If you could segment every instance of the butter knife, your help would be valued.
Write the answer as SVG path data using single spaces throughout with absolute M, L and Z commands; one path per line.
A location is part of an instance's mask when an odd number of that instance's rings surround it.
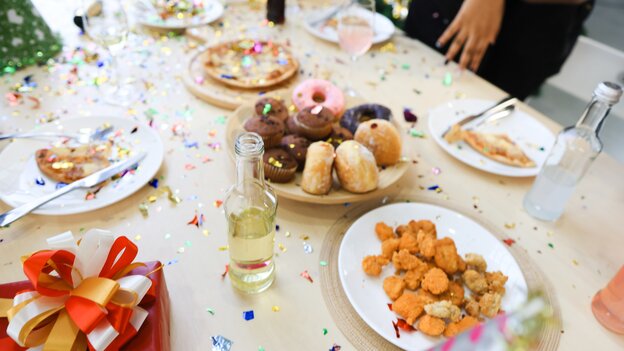
M 106 168 L 92 174 L 80 180 L 74 182 L 50 194 L 41 197 L 35 200 L 20 206 L 0 215 L 0 227 L 6 226 L 17 220 L 43 205 L 59 197 L 79 188 L 88 188 L 99 184 L 139 162 L 146 156 L 145 151 L 124 161 L 118 162 Z
M 471 115 L 466 117 L 460 121 L 456 123 L 460 126 L 463 126 L 468 123 L 483 116 L 498 113 L 507 109 L 511 106 L 513 106 L 518 102 L 517 98 L 511 96 L 507 96 L 501 100 L 491 107 L 475 115 Z M 442 135 L 443 139 L 450 130 L 452 126 L 449 126 Z

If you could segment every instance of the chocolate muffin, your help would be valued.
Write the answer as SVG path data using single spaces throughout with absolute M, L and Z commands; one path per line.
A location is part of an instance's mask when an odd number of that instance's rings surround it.
M 332 132 L 332 126 L 335 117 L 329 109 L 320 105 L 308 107 L 298 112 L 294 117 L 294 122 L 300 135 L 304 136 L 312 141 L 321 140 L 329 136 Z
M 255 105 L 255 111 L 257 116 L 261 116 L 274 117 L 279 119 L 284 123 L 288 117 L 288 110 L 284 103 L 274 98 L 266 97 L 257 101 Z
M 344 141 L 348 140 L 352 140 L 354 137 L 352 133 L 348 129 L 341 127 L 339 123 L 335 123 L 332 127 L 332 134 L 328 137 L 326 141 L 332 144 L 336 148 Z
M 310 141 L 303 137 L 295 135 L 288 135 L 283 137 L 280 143 L 280 147 L 286 151 L 297 161 L 298 165 L 298 170 L 303 170 L 305 163 L 308 148 L 310 144 Z
M 294 178 L 298 165 L 297 161 L 286 151 L 280 148 L 274 148 L 266 151 L 263 156 L 265 177 L 273 182 L 280 183 L 285 183 L 290 181 Z
M 247 120 L 244 125 L 244 129 L 249 132 L 254 132 L 260 135 L 263 139 L 265 150 L 278 145 L 283 137 L 285 128 L 283 122 L 277 118 L 273 117 L 256 116 Z
M 298 129 L 294 121 L 294 116 L 289 116 L 291 117 L 288 117 L 285 123 L 285 135 L 299 135 Z

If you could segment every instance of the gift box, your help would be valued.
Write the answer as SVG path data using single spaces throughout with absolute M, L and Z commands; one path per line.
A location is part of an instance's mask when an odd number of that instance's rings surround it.
M 93 350 L 97 349 L 109 351 L 120 350 L 134 351 L 143 350 L 170 351 L 169 299 L 161 262 L 148 262 L 127 264 L 126 269 L 118 272 L 118 276 L 108 279 L 109 284 L 116 281 L 120 283 L 119 289 L 123 290 L 138 291 L 134 300 L 139 304 L 134 307 L 120 303 L 114 298 L 105 304 L 106 308 L 105 314 L 110 322 L 111 330 L 93 328 L 93 333 L 89 331 L 78 336 L 89 340 L 89 349 Z M 37 291 L 44 291 L 40 280 L 34 282 L 25 265 L 25 272 L 30 280 L 4 284 L 0 284 L 0 299 L 15 299 L 13 304 L 18 304 L 20 296 L 23 300 L 28 298 L 28 294 L 33 294 Z M 18 346 L 8 335 L 9 320 L 6 318 L 0 318 L 0 351 L 27 350 L 27 348 Z M 82 327 L 80 318 L 76 318 L 72 313 L 72 296 L 81 296 L 80 288 L 74 287 L 65 302 L 65 307 L 51 323 L 62 324 L 62 314 L 69 314 L 74 323 Z M 113 337 L 109 337 L 107 344 L 91 344 L 92 340 L 97 341 L 94 335 L 110 333 L 112 328 L 119 329 L 122 324 L 124 331 Z M 127 279 L 142 282 L 142 288 L 135 286 L 128 287 Z M 120 254 L 114 253 L 108 256 L 124 256 Z M 118 262 L 111 263 L 108 267 L 114 267 Z M 48 288 L 58 286 L 58 281 L 56 285 L 49 285 Z M 32 284 L 39 284 L 38 289 Z M 45 261 L 48 266 L 51 261 Z M 24 303 L 31 303 L 27 299 Z M 85 303 L 94 303 L 89 300 Z M 80 286 L 89 284 L 76 284 Z M 36 329 L 31 333 L 37 333 Z M 136 254 L 134 250 L 132 257 Z M 47 323 L 45 319 L 42 324 Z

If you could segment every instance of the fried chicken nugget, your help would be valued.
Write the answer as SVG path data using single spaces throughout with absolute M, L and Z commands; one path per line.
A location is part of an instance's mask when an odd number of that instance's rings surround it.
M 425 305 L 424 309 L 427 314 L 431 316 L 443 319 L 448 319 L 454 322 L 458 322 L 461 317 L 461 309 L 450 301 L 446 300 L 440 301 Z
M 406 249 L 412 254 L 416 254 L 420 251 L 419 250 L 418 244 L 416 236 L 411 231 L 407 231 L 401 236 L 400 240 L 399 249 L 401 250 Z
M 438 268 L 433 268 L 428 271 L 425 275 L 421 284 L 422 288 L 427 291 L 435 295 L 439 295 L 447 290 L 449 285 L 449 281 L 448 277 L 444 271 Z
M 447 237 L 448 238 L 443 238 L 435 242 L 435 254 L 434 259 L 437 266 L 443 270 L 448 274 L 452 275 L 458 271 L 459 262 L 459 258 L 455 244 L 452 239 Z
M 440 301 L 439 297 L 428 292 L 423 289 L 421 289 L 417 291 L 417 295 L 422 297 L 426 303 L 424 304 L 427 304 L 435 302 Z
M 400 225 L 395 228 L 395 232 L 399 237 L 403 235 L 406 231 L 410 230 L 410 229 L 408 225 Z
M 383 288 L 386 293 L 390 299 L 394 301 L 402 295 L 406 285 L 404 281 L 400 277 L 394 276 L 390 276 L 385 278 L 383 284 Z
M 406 287 L 411 290 L 415 290 L 418 289 L 425 274 L 429 269 L 428 265 L 422 261 L 417 267 L 407 271 L 403 278 L 406 284 Z
M 477 318 L 480 316 L 480 307 L 478 302 L 471 298 L 466 298 L 465 301 L 464 309 L 465 309 L 467 314 L 472 317 Z
M 423 297 L 410 293 L 403 293 L 398 299 L 393 302 L 392 306 L 392 310 L 398 314 L 405 319 L 408 324 L 413 325 L 416 320 L 422 313 L 424 309 L 424 305 L 427 304 L 427 300 Z
M 418 231 L 422 230 L 426 233 L 431 234 L 435 237 L 436 237 L 437 233 L 435 224 L 432 222 L 428 220 L 421 220 L 417 221 L 413 220 L 408 223 L 408 225 L 410 228 L 414 233 L 418 233 Z
M 428 315 L 424 315 L 419 321 L 418 326 L 418 330 L 430 336 L 438 336 L 442 334 L 446 326 L 445 322 L 441 319 Z
M 394 231 L 393 233 L 393 228 L 389 226 L 383 222 L 378 222 L 375 226 L 375 231 L 378 237 L 382 242 L 388 239 L 395 238 Z
M 466 316 L 458 322 L 448 324 L 444 332 L 444 336 L 449 338 L 457 335 L 471 328 L 479 323 L 479 320 L 470 316 Z
M 382 270 L 382 267 L 389 263 L 388 259 L 380 255 L 379 256 L 371 255 L 365 257 L 362 262 L 362 267 L 365 273 L 372 276 L 379 276 Z
M 485 277 L 488 284 L 488 292 L 493 293 L 497 293 L 501 295 L 501 296 L 505 294 L 506 290 L 504 286 L 509 278 L 502 273 L 503 272 L 498 271 L 494 272 L 486 272 Z
M 391 239 L 388 239 L 382 242 L 381 248 L 382 254 L 382 256 L 386 257 L 388 259 L 392 259 L 393 254 L 397 251 L 398 251 L 400 240 L 401 239 L 395 238 Z
M 483 274 L 471 269 L 467 269 L 462 275 L 462 280 L 471 291 L 477 294 L 480 294 L 486 291 L 488 287 L 487 281 Z
M 409 253 L 409 251 L 405 249 L 399 251 L 394 253 L 392 257 L 392 262 L 396 270 L 408 270 L 415 269 L 425 263 L 419 259 L 419 258 Z
M 462 306 L 464 302 L 464 289 L 462 284 L 455 281 L 450 281 L 449 284 L 448 290 L 439 296 L 442 299 L 451 301 L 454 305 L 458 306 Z
M 485 273 L 487 269 L 487 263 L 483 257 L 481 255 L 473 253 L 469 253 L 465 255 L 466 259 L 465 261 L 468 267 L 469 268 L 481 273 Z
M 500 309 L 502 300 L 502 295 L 495 293 L 485 293 L 481 298 L 479 302 L 480 312 L 487 317 L 491 318 L 495 317 L 498 313 Z
M 435 235 L 430 234 L 421 230 L 417 232 L 417 241 L 420 252 L 421 255 L 427 259 L 434 257 L 435 253 L 435 247 L 436 239 Z

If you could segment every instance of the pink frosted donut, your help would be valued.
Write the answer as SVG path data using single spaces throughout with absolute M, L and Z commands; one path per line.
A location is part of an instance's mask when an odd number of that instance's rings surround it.
M 322 79 L 308 79 L 297 86 L 293 91 L 292 100 L 298 110 L 302 110 L 305 108 L 310 106 L 321 105 L 329 109 L 334 114 L 336 118 L 339 118 L 344 110 L 345 104 L 344 96 L 341 90 L 330 82 Z

